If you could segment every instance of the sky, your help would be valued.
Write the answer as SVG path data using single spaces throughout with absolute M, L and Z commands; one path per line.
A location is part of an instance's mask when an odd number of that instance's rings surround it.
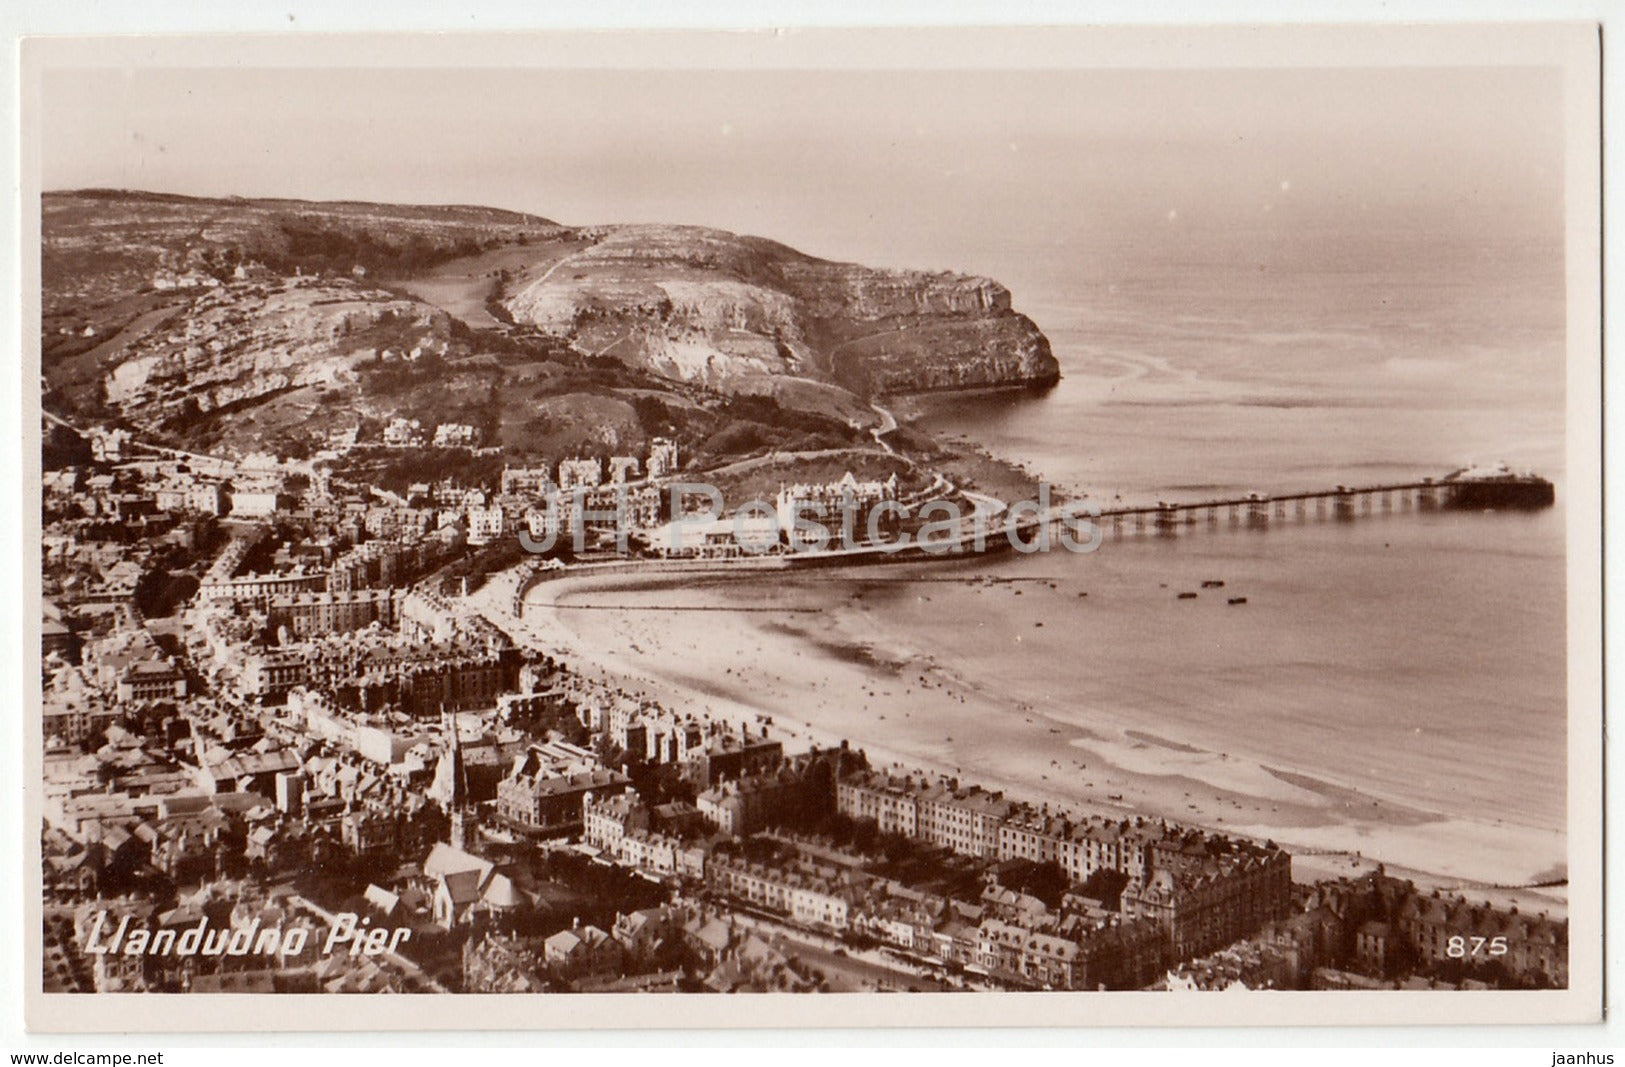
M 1271 256 L 1357 259 L 1371 234 L 1401 234 L 1432 243 L 1489 247 L 1562 237 L 1562 79 L 1555 69 L 1497 68 L 912 71 L 349 69 L 55 69 L 45 72 L 42 109 L 42 188 L 117 187 L 197 194 L 477 204 L 526 210 L 572 224 L 642 221 L 694 223 L 774 237 L 814 254 L 886 266 L 967 269 L 1020 262 L 1013 250 L 1051 246 L 1136 256 Z

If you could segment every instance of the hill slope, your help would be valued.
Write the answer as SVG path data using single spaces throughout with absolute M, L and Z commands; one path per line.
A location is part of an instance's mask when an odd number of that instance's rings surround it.
M 743 386 L 762 375 L 797 375 L 827 381 L 861 394 L 899 392 L 954 386 L 1044 384 L 1054 381 L 1059 371 L 1045 338 L 1031 320 L 1012 311 L 1009 291 L 991 280 L 956 274 L 882 270 L 815 259 L 772 241 L 694 227 L 626 226 L 611 229 L 528 284 L 505 289 L 501 302 L 515 320 L 664 375 L 719 387 Z
M 729 428 L 731 398 L 760 398 L 746 419 L 830 443 L 867 421 L 870 396 L 944 388 L 1047 385 L 1058 377 L 1057 364 L 1036 324 L 1012 310 L 1010 292 L 991 280 L 955 274 L 880 270 L 816 259 L 766 239 L 682 226 L 568 227 L 537 216 L 484 208 L 197 198 L 91 189 L 43 196 L 42 353 L 47 405 L 65 414 L 122 421 L 196 445 L 277 446 L 359 426 L 364 439 L 395 416 L 477 424 L 485 441 L 519 452 L 625 447 L 647 432 L 704 438 Z M 776 418 L 771 412 L 802 411 L 806 419 Z

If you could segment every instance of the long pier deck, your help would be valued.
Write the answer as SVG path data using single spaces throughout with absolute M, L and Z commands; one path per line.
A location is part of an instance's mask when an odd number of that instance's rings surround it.
M 1169 536 L 1192 527 L 1217 528 L 1221 523 L 1265 529 L 1273 522 L 1321 520 L 1348 521 L 1380 513 L 1428 512 L 1501 506 L 1522 510 L 1548 506 L 1552 501 L 1552 485 L 1540 479 L 1520 478 L 1491 482 L 1425 478 L 1414 481 L 1270 494 L 1260 493 L 1187 502 L 1162 502 L 1101 507 L 1090 501 L 1070 502 L 1021 518 L 1009 518 L 927 542 L 882 545 L 864 544 L 844 548 L 784 555 L 788 565 L 799 567 L 835 566 L 1009 551 L 1014 540 L 1029 541 L 1041 528 L 1087 519 L 1103 536 L 1152 533 Z
M 1358 486 L 1337 486 L 1331 489 L 1225 497 L 1196 501 L 1122 505 L 1098 508 L 1085 501 L 1052 508 L 1050 515 L 1019 524 L 1019 531 L 1035 530 L 1041 522 L 1058 523 L 1085 517 L 1117 534 L 1131 525 L 1135 532 L 1168 531 L 1200 523 L 1265 526 L 1274 521 L 1316 518 L 1349 519 L 1376 513 L 1449 510 L 1461 506 L 1465 494 L 1487 484 L 1426 478 L 1415 481 Z
M 1092 501 L 1069 502 L 1023 518 L 1008 518 L 926 541 L 912 539 L 802 552 L 787 552 L 779 548 L 764 554 L 652 560 L 607 560 L 547 568 L 531 562 L 517 578 L 512 602 L 515 615 L 523 615 L 526 593 L 541 581 L 632 574 L 711 576 L 735 575 L 783 570 L 933 560 L 1014 551 L 1016 541 L 1028 542 L 1045 527 L 1087 519 L 1104 536 L 1129 533 L 1175 536 L 1183 529 L 1227 525 L 1266 528 L 1273 522 L 1321 520 L 1350 521 L 1371 514 L 1505 508 L 1526 511 L 1549 506 L 1555 501 L 1552 483 L 1531 476 L 1486 480 L 1433 479 L 1273 494 L 1256 493 L 1188 502 L 1125 505 L 1102 508 Z

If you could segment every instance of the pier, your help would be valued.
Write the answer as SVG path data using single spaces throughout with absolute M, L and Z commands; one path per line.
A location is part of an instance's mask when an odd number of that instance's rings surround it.
M 1190 528 L 1244 527 L 1262 530 L 1278 524 L 1328 520 L 1349 521 L 1378 514 L 1456 510 L 1534 510 L 1552 505 L 1555 498 L 1551 483 L 1537 477 L 1510 475 L 1492 478 L 1424 478 L 1417 481 L 1273 494 L 1250 493 L 1246 495 L 1187 502 L 1163 502 L 1102 507 L 1095 514 L 1087 503 L 1072 503 L 1059 506 L 1014 527 L 1019 535 L 1034 533 L 1042 526 L 1087 519 L 1112 536 L 1155 534 L 1168 537 Z
M 1136 504 L 1099 508 L 1092 502 L 1080 501 L 1057 505 L 1019 520 L 967 525 L 948 537 L 795 552 L 778 545 L 763 553 L 723 558 L 607 559 L 562 565 L 556 561 L 526 563 L 517 575 L 513 595 L 513 614 L 523 615 L 525 596 L 535 585 L 551 579 L 643 574 L 710 576 L 918 561 L 1015 551 L 1016 542 L 1030 543 L 1047 528 L 1085 520 L 1100 531 L 1100 538 L 1149 535 L 1174 538 L 1184 531 L 1236 528 L 1266 530 L 1273 526 L 1323 521 L 1348 522 L 1375 515 L 1483 510 L 1533 511 L 1554 505 L 1553 483 L 1531 474 L 1517 475 L 1501 467 L 1487 472 L 1459 471 L 1443 478 L 1272 494 L 1259 493 L 1176 503 Z M 983 517 L 995 509 L 981 506 L 976 513 Z

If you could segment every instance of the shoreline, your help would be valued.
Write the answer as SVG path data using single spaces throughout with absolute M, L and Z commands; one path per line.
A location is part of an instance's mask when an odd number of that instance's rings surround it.
M 928 405 L 932 399 L 954 399 L 1023 394 L 1041 394 L 1053 389 L 1060 384 L 1062 376 L 1058 371 L 1053 378 L 1030 379 L 1012 382 L 971 385 L 953 385 L 877 394 L 871 399 L 883 406 L 894 409 L 899 406 L 918 407 Z M 911 412 L 909 418 L 918 417 L 918 412 Z
M 707 610 L 703 639 L 679 647 L 648 609 L 625 602 L 641 593 L 692 600 L 697 591 L 669 574 L 571 576 L 540 583 L 527 591 L 525 619 L 515 620 L 499 595 L 491 603 L 517 641 L 540 645 L 589 682 L 687 711 L 756 726 L 765 714 L 789 749 L 847 741 L 878 767 L 898 766 L 960 776 L 1034 804 L 1050 803 L 1108 814 L 1141 815 L 1282 844 L 1292 852 L 1298 880 L 1359 875 L 1384 860 L 1387 870 L 1422 885 L 1528 909 L 1566 912 L 1564 887 L 1493 889 L 1551 879 L 1554 865 L 1538 858 L 1549 832 L 1455 818 L 1389 800 L 1318 776 L 1213 752 L 1180 740 L 1105 723 L 1082 725 L 1050 718 L 1024 704 L 1012 706 L 895 639 L 855 640 L 838 625 L 808 633 L 793 623 L 810 618 L 787 605 L 749 612 L 729 605 L 685 604 Z M 971 743 L 975 725 L 989 715 L 1002 715 L 1010 728 Z M 607 593 L 613 603 L 586 605 L 567 602 L 594 593 Z M 875 709 L 851 706 L 853 692 L 881 701 Z M 1505 865 L 1508 854 L 1531 856 L 1527 870 Z M 1509 835 L 1531 845 L 1506 849 Z M 777 610 L 791 622 L 768 619 Z

